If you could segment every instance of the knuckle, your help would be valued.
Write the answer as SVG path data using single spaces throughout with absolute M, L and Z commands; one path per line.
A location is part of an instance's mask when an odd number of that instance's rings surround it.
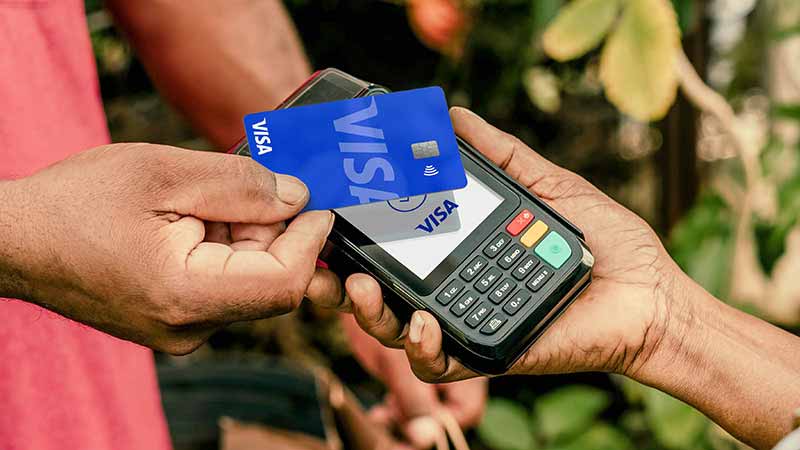
M 506 155 L 503 160 L 497 165 L 504 170 L 508 169 L 510 163 L 513 158 L 520 153 L 528 150 L 528 146 L 517 137 L 504 132 L 503 135 L 503 145 L 507 148 Z
M 290 313 L 299 307 L 305 295 L 305 290 L 298 282 L 293 282 L 288 285 L 287 286 L 282 294 L 275 299 L 273 311 L 279 315 Z
M 244 195 L 251 200 L 259 201 L 271 198 L 276 191 L 276 182 L 274 173 L 265 168 L 250 158 L 240 157 L 231 157 L 235 166 L 235 170 L 240 179 L 244 181 L 245 190 Z
M 186 327 L 192 324 L 192 321 L 189 315 L 181 307 L 170 307 L 165 310 L 160 317 L 161 322 L 168 327 L 173 328 L 181 328 Z
M 433 384 L 442 382 L 443 373 L 436 373 L 435 368 L 431 367 L 430 365 L 426 365 L 423 369 L 415 369 L 414 371 L 416 375 L 420 380 L 424 382 Z
M 160 322 L 167 327 L 173 329 L 178 329 L 187 327 L 192 325 L 196 322 L 194 313 L 185 306 L 185 298 L 175 293 L 164 293 L 153 303 L 163 305 L 159 318 Z
M 538 184 L 537 188 L 547 193 L 550 198 L 571 198 L 590 194 L 593 190 L 590 184 L 583 178 L 570 172 L 560 170 L 543 178 Z
M 187 355 L 198 349 L 204 342 L 202 339 L 193 337 L 183 337 L 179 338 L 168 338 L 159 344 L 157 350 L 177 356 Z

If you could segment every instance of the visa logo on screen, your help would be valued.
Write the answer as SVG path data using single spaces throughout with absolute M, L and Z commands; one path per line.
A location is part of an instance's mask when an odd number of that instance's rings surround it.
M 449 200 L 445 200 L 441 206 L 437 206 L 433 211 L 433 212 L 426 217 L 424 222 L 416 226 L 415 229 L 431 233 L 442 224 L 459 205 Z

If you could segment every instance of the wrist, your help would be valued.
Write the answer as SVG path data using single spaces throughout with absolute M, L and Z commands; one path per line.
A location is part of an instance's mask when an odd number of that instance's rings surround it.
M 712 312 L 717 306 L 718 301 L 676 267 L 660 281 L 656 296 L 656 315 L 652 329 L 645 340 L 639 359 L 625 375 L 645 384 L 657 387 L 668 392 L 676 387 L 670 385 L 683 382 L 679 374 L 693 374 L 700 370 L 708 337 L 702 319 L 715 316 L 720 319 L 718 313 Z
M 797 380 L 800 375 L 800 364 L 795 351 L 800 347 L 800 339 L 750 315 L 737 310 L 716 299 L 686 275 L 676 269 L 674 279 L 664 292 L 668 313 L 662 327 L 663 332 L 647 358 L 642 359 L 635 369 L 624 374 L 629 377 L 665 392 L 695 407 L 739 439 L 756 448 L 770 448 L 788 431 L 792 411 L 797 408 L 800 390 Z
M 23 180 L 14 180 L 12 181 L 0 181 L 0 205 L 2 205 L 2 212 L 0 216 L 0 297 L 26 299 L 30 297 L 32 289 L 24 254 L 31 249 L 26 249 L 28 240 L 25 229 L 27 221 L 24 216 L 30 209 L 24 197 L 26 191 L 22 185 Z

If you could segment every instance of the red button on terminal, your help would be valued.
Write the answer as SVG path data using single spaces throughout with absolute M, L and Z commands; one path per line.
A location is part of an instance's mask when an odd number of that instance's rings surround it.
M 506 226 L 506 231 L 513 236 L 516 236 L 525 229 L 528 224 L 532 221 L 534 217 L 532 213 L 526 209 L 524 209 Z

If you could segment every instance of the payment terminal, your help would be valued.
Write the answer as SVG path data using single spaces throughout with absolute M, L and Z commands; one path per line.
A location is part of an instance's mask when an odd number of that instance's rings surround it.
M 400 318 L 407 320 L 415 309 L 427 310 L 437 318 L 443 331 L 445 351 L 479 373 L 496 374 L 506 371 L 589 284 L 594 260 L 584 241 L 582 232 L 462 140 L 457 139 L 467 178 L 467 186 L 462 189 L 335 209 L 335 223 L 329 239 L 333 251 L 324 257 L 331 270 L 343 277 L 356 272 L 369 273 L 382 285 L 385 300 Z M 283 108 L 388 93 L 386 88 L 363 81 L 336 69 L 326 69 L 316 73 L 278 107 Z M 247 140 L 243 139 L 231 149 L 231 153 L 250 156 Z

